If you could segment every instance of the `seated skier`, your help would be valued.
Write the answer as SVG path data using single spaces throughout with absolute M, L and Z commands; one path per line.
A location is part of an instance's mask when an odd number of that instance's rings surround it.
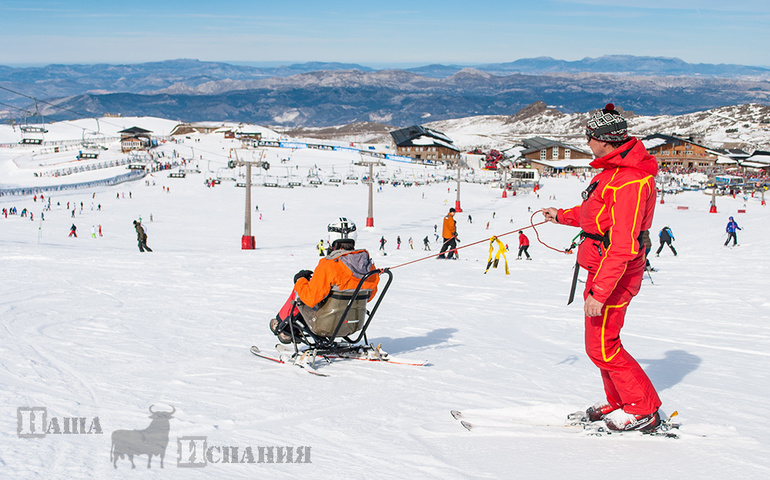
M 344 238 L 334 240 L 325 257 L 320 260 L 314 271 L 302 270 L 297 273 L 294 278 L 294 289 L 286 302 L 277 315 L 270 322 L 270 329 L 278 338 L 281 343 L 287 344 L 292 343 L 289 322 L 292 316 L 301 316 L 298 309 L 292 305 L 297 297 L 305 305 L 315 309 L 320 308 L 334 286 L 339 290 L 346 290 L 355 289 L 364 275 L 370 271 L 376 269 L 372 262 L 368 252 L 364 249 L 355 250 L 355 239 Z M 375 297 L 379 280 L 379 275 L 372 275 L 364 282 L 362 289 L 371 290 L 368 302 Z

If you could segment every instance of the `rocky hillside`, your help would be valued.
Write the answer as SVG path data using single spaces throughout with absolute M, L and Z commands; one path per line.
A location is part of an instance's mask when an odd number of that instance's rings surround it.
M 536 102 L 543 102 L 565 113 L 586 112 L 611 101 L 641 115 L 680 115 L 736 104 L 770 104 L 770 80 L 764 69 L 751 67 L 728 69 L 717 66 L 692 65 L 670 59 L 620 56 L 563 63 L 552 59 L 528 59 L 507 64 L 479 65 L 474 68 L 435 66 L 406 70 L 375 70 L 348 64 L 308 64 L 269 68 L 259 68 L 188 60 L 132 65 L 59 65 L 30 69 L 0 67 L 0 118 L 19 120 L 37 111 L 54 120 L 117 114 L 126 116 L 147 115 L 190 121 L 222 120 L 299 127 L 320 127 L 363 122 L 384 123 L 399 126 L 483 115 L 510 116 Z M 40 100 L 36 106 L 30 97 Z

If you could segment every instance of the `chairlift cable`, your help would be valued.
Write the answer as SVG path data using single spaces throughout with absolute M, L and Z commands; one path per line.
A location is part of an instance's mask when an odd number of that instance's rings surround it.
M 0 101 L 0 105 L 1 105 L 15 109 L 25 113 L 26 114 L 28 114 L 28 116 L 32 116 L 32 112 L 28 110 L 12 105 L 1 102 Z
M 36 110 L 35 114 L 38 115 L 38 102 L 46 104 L 52 107 L 57 109 L 66 111 L 74 114 L 81 118 L 95 118 L 95 115 L 87 114 L 80 112 L 43 100 L 38 99 L 35 97 L 19 92 L 0 85 L 0 89 L 10 92 L 23 97 L 28 98 L 34 101 L 36 106 Z M 122 125 L 113 124 L 109 122 L 104 122 L 118 128 L 122 128 Z M 79 128 L 84 129 L 83 127 L 75 127 Z M 98 119 L 97 122 L 98 125 Z

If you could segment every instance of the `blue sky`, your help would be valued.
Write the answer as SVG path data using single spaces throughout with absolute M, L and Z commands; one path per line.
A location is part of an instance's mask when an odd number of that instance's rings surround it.
M 570 60 L 616 54 L 674 57 L 693 63 L 732 63 L 770 67 L 770 3 L 766 0 L 713 1 L 666 0 L 557 0 L 509 1 L 464 0 L 314 1 L 296 0 L 262 1 L 136 0 L 129 2 L 78 0 L 58 1 L 0 0 L 0 65 L 96 63 L 134 63 L 180 58 L 193 58 L 206 61 L 265 62 L 331 61 L 357 63 L 376 67 L 421 65 L 430 63 L 459 64 L 496 63 L 541 56 Z

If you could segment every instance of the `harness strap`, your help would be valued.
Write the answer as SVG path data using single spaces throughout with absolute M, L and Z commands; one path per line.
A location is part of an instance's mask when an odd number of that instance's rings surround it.
M 594 234 L 581 231 L 579 235 L 582 239 L 589 238 L 593 240 L 600 241 L 606 249 L 610 244 L 609 236 L 608 232 L 603 235 Z M 568 301 L 568 305 L 572 303 L 574 299 L 580 266 L 576 260 Z M 640 246 L 643 244 L 643 237 L 646 230 L 641 232 L 637 238 Z
M 595 234 L 582 231 L 579 234 L 581 238 L 590 238 L 590 239 L 602 242 L 605 249 L 609 247 L 610 243 L 609 235 L 609 231 L 602 235 Z M 640 245 L 643 243 L 643 239 L 645 232 L 648 232 L 648 230 L 643 230 L 645 231 L 641 231 L 637 238 Z

